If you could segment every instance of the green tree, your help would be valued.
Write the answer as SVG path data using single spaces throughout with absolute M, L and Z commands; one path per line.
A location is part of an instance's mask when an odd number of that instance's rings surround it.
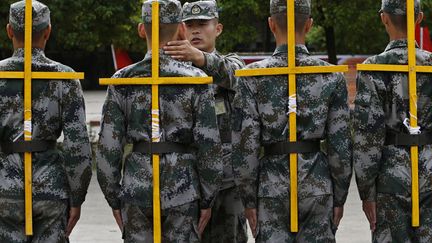
M 138 49 L 141 43 L 136 34 L 136 25 L 140 20 L 141 0 L 106 0 L 102 1 L 92 0 L 78 0 L 72 1 L 56 0 L 52 0 L 46 3 L 50 6 L 53 29 L 49 49 L 76 50 L 91 52 L 113 44 L 134 50 Z M 13 0 L 3 0 L 0 9 L 1 16 L 8 16 L 9 4 L 17 1 Z M 8 47 L 10 42 L 7 38 L 5 31 L 0 31 L 0 40 L 2 44 L 1 49 Z M 4 27 L 7 23 L 7 18 L 4 18 L 0 23 Z

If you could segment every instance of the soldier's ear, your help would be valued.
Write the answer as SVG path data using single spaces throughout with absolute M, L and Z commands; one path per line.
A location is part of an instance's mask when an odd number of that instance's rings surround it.
M 9 39 L 12 40 L 14 36 L 14 34 L 12 28 L 10 24 L 7 24 L 6 27 L 7 34 Z
M 273 34 L 277 33 L 276 32 L 276 25 L 271 16 L 270 18 L 269 16 L 268 20 L 268 24 L 270 29 Z
M 139 23 L 137 27 L 137 31 L 140 38 L 145 39 L 146 39 L 146 36 L 145 27 L 143 23 Z
M 216 37 L 219 37 L 223 31 L 223 24 L 219 23 L 217 23 L 216 28 Z
M 380 15 L 382 23 L 387 27 L 389 24 L 389 20 L 388 16 L 384 13 L 381 13 Z
M 420 24 L 422 22 L 424 18 L 424 13 L 422 12 L 420 12 L 417 17 L 416 21 L 416 25 Z
M 313 23 L 313 18 L 309 18 L 306 23 L 305 30 L 305 34 L 310 33 L 308 32 L 312 29 Z
M 48 41 L 49 38 L 52 30 L 51 23 L 44 32 L 44 33 L 43 37 L 45 41 Z
M 178 30 L 178 39 L 180 40 L 184 40 L 188 39 L 186 37 L 186 25 L 183 21 L 180 25 L 179 23 Z

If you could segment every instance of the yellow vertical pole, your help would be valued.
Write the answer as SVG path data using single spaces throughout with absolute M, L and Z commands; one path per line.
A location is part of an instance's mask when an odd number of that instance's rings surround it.
M 160 172 L 159 168 L 160 164 L 160 158 L 159 154 L 155 154 L 152 156 L 153 162 L 153 205 L 154 237 L 154 243 L 161 243 L 161 215 L 160 192 Z M 152 76 L 155 80 L 159 78 L 159 2 L 153 2 L 152 7 Z M 160 142 L 160 138 L 159 101 L 159 85 L 152 85 L 152 142 L 155 143 Z
M 291 232 L 298 232 L 298 167 L 298 163 L 297 165 L 298 157 L 298 153 L 293 153 L 289 155 L 290 159 L 290 218 Z M 288 22 L 287 28 L 288 38 L 288 68 L 296 68 L 295 58 L 295 0 L 288 0 L 287 10 Z M 296 113 L 292 112 L 289 115 L 289 142 L 297 142 L 297 120 Z M 288 82 L 288 95 L 290 99 L 296 99 L 296 73 L 290 73 Z
M 407 0 L 407 13 L 408 23 L 407 27 L 408 43 L 408 55 L 409 77 L 409 86 L 410 108 L 410 127 L 418 127 L 417 110 L 417 98 L 416 75 L 416 60 L 415 37 L 415 11 L 414 0 Z M 418 163 L 418 146 L 411 146 L 411 162 L 412 184 L 411 183 L 412 191 L 412 227 L 420 227 L 419 202 L 419 186 Z
M 25 32 L 24 65 L 24 137 L 25 141 L 32 141 L 32 92 L 31 94 L 32 86 L 31 80 L 32 78 L 32 0 L 26 0 L 25 11 Z M 25 191 L 24 189 L 25 197 L 25 231 L 27 236 L 33 235 L 32 208 L 32 154 L 27 151 L 24 155 L 24 183 Z

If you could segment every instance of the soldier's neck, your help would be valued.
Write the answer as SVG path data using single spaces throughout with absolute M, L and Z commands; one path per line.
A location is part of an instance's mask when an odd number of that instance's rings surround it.
M 23 48 L 25 47 L 25 43 L 21 41 L 19 41 L 15 39 L 13 39 L 13 46 L 14 50 Z M 33 42 L 32 44 L 32 48 L 45 49 L 45 43 L 39 42 Z
M 407 39 L 407 34 L 405 33 L 394 33 L 390 34 L 389 32 L 389 37 L 390 41 L 398 40 L 403 39 Z
M 152 50 L 152 46 L 151 39 L 148 39 L 147 42 L 147 47 L 148 51 L 151 51 Z M 168 42 L 161 42 L 160 41 L 159 46 L 160 49 L 167 45 Z
M 287 45 L 288 41 L 287 42 L 286 34 L 279 36 L 275 35 L 276 45 L 279 46 L 283 45 Z M 296 33 L 295 44 L 298 45 L 305 45 L 305 35 Z

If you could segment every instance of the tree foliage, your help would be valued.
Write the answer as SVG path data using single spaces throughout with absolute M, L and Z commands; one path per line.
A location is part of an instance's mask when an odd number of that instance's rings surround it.
M 51 19 L 53 30 L 49 47 L 51 49 L 74 50 L 79 50 L 91 52 L 110 45 L 114 44 L 128 48 L 136 49 L 140 42 L 136 34 L 136 25 L 139 21 L 141 0 L 81 0 L 69 1 L 59 0 L 41 1 L 49 5 L 51 12 Z M 0 12 L 1 16 L 8 16 L 9 5 L 16 0 L 4 0 L 0 6 Z M 0 30 L 0 37 L 1 43 L 9 43 L 5 32 Z M 7 18 L 4 18 L 0 23 L 3 27 L 8 23 Z
M 142 53 L 145 46 L 144 42 L 137 37 L 136 26 L 140 22 L 142 0 L 76 0 L 72 1 L 56 0 L 41 0 L 49 5 L 52 13 L 53 32 L 49 46 L 49 50 L 66 51 L 80 51 L 85 52 L 106 51 L 112 43 L 129 51 Z M 313 0 L 313 17 L 316 24 L 306 40 L 313 51 L 324 53 L 329 52 L 329 39 L 327 34 L 331 33 L 334 37 L 334 48 L 338 54 L 372 54 L 382 51 L 389 40 L 381 23 L 378 12 L 381 1 L 375 0 L 358 0 L 354 1 L 338 0 Z M 217 0 L 221 11 L 221 21 L 224 25 L 224 32 L 218 41 L 218 49 L 225 51 L 270 51 L 275 47 L 272 43 L 272 36 L 267 26 L 267 18 L 269 14 L 269 0 Z M 17 0 L 3 0 L 0 6 L 0 15 L 5 17 L 0 19 L 0 26 L 6 26 L 8 19 L 9 4 Z M 422 0 L 426 18 L 424 25 L 432 26 L 432 0 Z M 10 49 L 10 42 L 7 37 L 5 31 L 0 31 L 0 50 Z M 181 0 L 183 4 L 188 0 Z

